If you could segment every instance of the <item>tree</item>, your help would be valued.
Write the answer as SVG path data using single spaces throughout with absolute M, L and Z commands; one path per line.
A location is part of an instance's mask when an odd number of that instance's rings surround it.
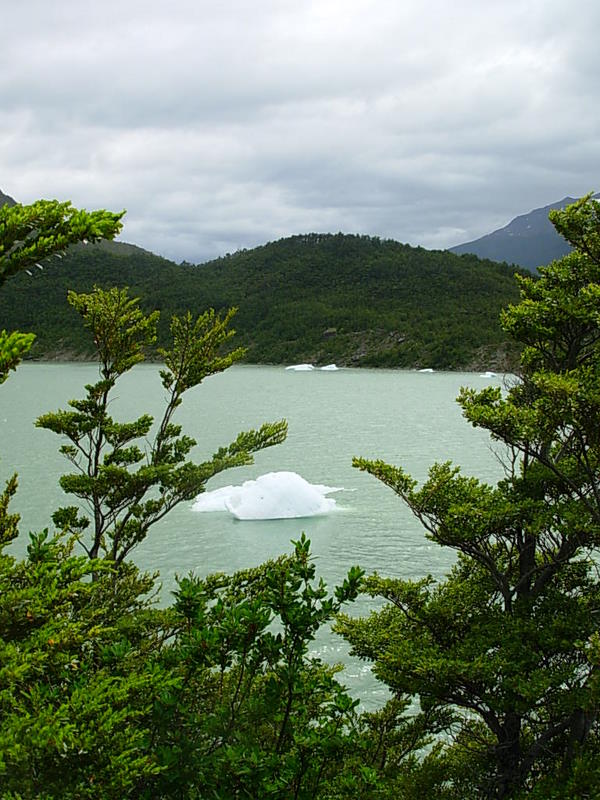
M 173 676 L 179 677 L 176 687 L 156 705 L 154 746 L 160 771 L 152 785 L 150 797 L 210 797 L 226 799 L 237 797 L 317 798 L 329 780 L 343 769 L 343 755 L 353 745 L 357 703 L 335 678 L 336 669 L 309 655 L 309 647 L 319 629 L 358 593 L 362 571 L 354 566 L 342 584 L 329 594 L 322 580 L 316 580 L 309 542 L 303 534 L 290 555 L 232 575 L 213 575 L 203 579 L 191 575 L 180 580 L 173 609 L 174 643 L 163 651 L 164 661 Z
M 0 205 L 0 285 L 21 270 L 40 266 L 41 261 L 51 256 L 61 257 L 71 244 L 94 242 L 103 239 L 113 239 L 121 230 L 124 211 L 116 213 L 103 210 L 89 212 L 75 208 L 68 202 L 61 203 L 55 200 L 41 200 L 29 205 Z
M 459 401 L 467 421 L 490 432 L 505 460 L 505 478 L 494 487 L 465 476 L 449 463 L 434 465 L 421 489 L 405 471 L 378 461 L 355 459 L 355 464 L 392 488 L 421 522 L 429 539 L 458 553 L 456 563 L 445 581 L 404 581 L 372 576 L 365 583 L 367 592 L 388 601 L 384 608 L 367 619 L 342 618 L 338 626 L 357 654 L 374 662 L 374 672 L 398 695 L 418 696 L 422 708 L 455 711 L 454 746 L 445 756 L 448 769 L 454 769 L 455 796 L 514 797 L 541 782 L 563 788 L 578 769 L 578 797 L 593 787 L 597 769 L 581 774 L 581 759 L 596 749 L 599 702 L 596 661 L 590 657 L 584 642 L 597 631 L 600 590 L 594 559 L 600 540 L 600 223 L 598 205 L 588 197 L 561 211 L 552 212 L 551 220 L 577 249 L 562 259 L 540 270 L 540 279 L 520 277 L 522 302 L 503 313 L 503 327 L 522 345 L 521 374 L 505 394 L 495 388 L 462 390 Z
M 74 539 L 42 533 L 31 535 L 26 557 L 20 561 L 5 552 L 5 546 L 17 535 L 16 520 L 12 526 L 3 526 L 0 549 L 0 796 L 11 800 L 105 798 L 112 800 L 139 796 L 139 790 L 161 770 L 150 747 L 155 702 L 172 689 L 177 678 L 160 666 L 158 657 L 169 628 L 165 614 L 152 606 L 154 580 L 127 563 L 118 570 L 107 561 L 95 561 L 73 553 Z
M 95 290 L 90 294 L 69 293 L 69 302 L 77 309 L 92 332 L 98 356 L 100 377 L 96 383 L 87 386 L 85 399 L 69 401 L 70 409 L 42 415 L 37 421 L 38 426 L 55 432 L 69 441 L 59 449 L 77 470 L 60 478 L 61 487 L 86 504 L 88 515 L 81 514 L 77 506 L 62 507 L 54 516 L 55 523 L 66 531 L 75 532 L 91 559 L 103 554 L 118 564 L 145 538 L 150 527 L 160 520 L 182 501 L 191 499 L 204 490 L 209 479 L 225 469 L 252 463 L 252 453 L 283 441 L 287 432 L 286 420 L 263 425 L 259 430 L 241 433 L 233 443 L 218 450 L 210 460 L 195 464 L 187 458 L 197 441 L 183 433 L 172 418 L 185 392 L 201 383 L 204 378 L 224 370 L 241 357 L 243 352 L 240 348 L 223 355 L 221 349 L 234 333 L 228 326 L 234 311 L 230 311 L 222 318 L 211 309 L 194 320 L 190 314 L 172 319 L 173 347 L 159 350 L 165 365 L 160 371 L 162 384 L 167 393 L 165 409 L 151 444 L 144 451 L 138 444 L 139 439 L 148 440 L 154 420 L 146 413 L 133 422 L 118 422 L 109 415 L 111 393 L 118 379 L 144 358 L 144 349 L 154 342 L 158 311 L 145 316 L 124 289 Z M 91 541 L 86 542 L 83 534 L 91 522 Z
M 69 203 L 60 203 L 56 201 L 41 200 L 29 205 L 0 205 L 0 287 L 11 277 L 21 271 L 36 267 L 43 270 L 42 261 L 52 256 L 62 258 L 67 247 L 73 244 L 98 241 L 103 238 L 111 239 L 118 234 L 122 227 L 121 220 L 125 212 L 116 213 L 100 210 L 90 212 L 76 209 Z M 35 337 L 31 334 L 1 330 L 0 335 L 0 383 L 5 381 L 9 371 L 14 369 L 31 347 Z
M 150 736 L 144 722 L 155 698 L 169 688 L 169 675 L 153 669 L 153 656 L 164 635 L 164 624 L 148 603 L 154 580 L 140 574 L 131 564 L 121 568 L 117 576 L 113 566 L 73 555 L 74 539 L 49 535 L 47 530 L 31 536 L 26 558 L 18 561 L 4 550 L 18 535 L 19 515 L 9 513 L 8 506 L 17 489 L 16 475 L 9 480 L 0 498 L 0 775 L 3 797 L 121 798 L 158 768 L 141 746 Z M 17 272 L 35 266 L 52 255 L 59 257 L 68 245 L 116 235 L 120 231 L 122 214 L 78 211 L 68 203 L 41 201 L 29 206 L 0 207 L 0 285 Z M 0 383 L 4 381 L 33 343 L 34 335 L 2 331 L 0 335 Z M 123 655 L 121 669 L 115 669 L 115 652 Z

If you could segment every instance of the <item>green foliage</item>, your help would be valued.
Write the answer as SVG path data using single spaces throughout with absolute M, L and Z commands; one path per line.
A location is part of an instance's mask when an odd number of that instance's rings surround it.
M 21 517 L 17 514 L 10 514 L 8 511 L 8 505 L 15 494 L 18 486 L 17 476 L 15 473 L 6 483 L 5 488 L 0 497 L 0 548 L 12 541 L 18 536 L 18 524 Z
M 69 245 L 79 242 L 93 242 L 104 238 L 111 239 L 121 230 L 121 219 L 125 212 L 115 213 L 102 210 L 91 212 L 76 209 L 69 203 L 60 203 L 56 201 L 41 200 L 29 205 L 0 205 L 0 285 L 16 273 L 29 267 L 40 266 L 39 262 L 53 255 L 60 255 Z
M 363 712 L 357 721 L 351 745 L 344 755 L 343 767 L 332 777 L 323 796 L 331 800 L 391 800 L 396 797 L 414 800 L 425 797 L 447 797 L 443 790 L 446 777 L 445 767 L 440 758 L 438 745 L 433 743 L 435 734 L 444 731 L 451 722 L 451 716 L 433 711 L 422 713 L 411 712 L 408 700 L 393 696 L 379 711 Z
M 146 317 L 138 307 L 138 300 L 128 298 L 127 289 L 112 288 L 106 291 L 96 288 L 91 294 L 78 294 L 72 291 L 68 293 L 68 301 L 82 317 L 85 326 L 91 330 L 95 348 L 100 365 L 102 377 L 114 384 L 116 379 L 144 359 L 143 348 L 147 348 L 156 341 L 156 325 L 160 314 L 155 311 Z
M 360 764 L 356 756 L 362 725 L 357 716 L 357 705 L 335 678 L 336 669 L 309 655 L 309 647 L 319 629 L 358 594 L 362 571 L 353 567 L 342 585 L 329 594 L 322 581 L 317 581 L 307 539 L 302 535 L 292 554 L 231 576 L 187 577 L 180 580 L 174 606 L 160 611 L 152 606 L 154 578 L 140 574 L 134 566 L 73 555 L 74 540 L 49 536 L 47 531 L 31 535 L 26 559 L 20 561 L 0 552 L 0 784 L 2 797 L 32 798 L 220 798 L 243 797 L 301 798 L 353 796 L 332 787 L 374 786 L 378 771 Z M 387 745 L 390 733 L 376 734 L 378 728 L 394 728 L 389 711 L 380 726 L 374 718 L 368 724 L 370 739 L 361 745 L 365 753 Z M 415 729 L 404 736 L 403 743 L 423 740 Z
M 600 207 L 597 201 L 591 201 L 592 193 L 589 193 L 569 207 L 568 212 L 552 210 L 548 216 L 558 232 L 578 251 L 597 263 L 600 257 Z
M 74 506 L 63 507 L 53 516 L 56 525 L 77 535 L 89 556 L 96 559 L 101 553 L 119 564 L 145 537 L 151 527 L 182 501 L 191 499 L 204 490 L 207 481 L 222 470 L 251 463 L 254 452 L 282 441 L 288 431 L 285 421 L 263 425 L 259 430 L 242 433 L 228 446 L 219 449 L 210 460 L 195 464 L 188 457 L 197 440 L 184 434 L 172 418 L 185 392 L 197 385 L 206 377 L 225 369 L 242 355 L 240 349 L 221 355 L 221 347 L 233 334 L 228 327 L 233 311 L 221 318 L 211 310 L 194 320 L 190 314 L 172 320 L 172 348 L 160 350 L 166 366 L 159 373 L 167 394 L 165 409 L 151 444 L 142 449 L 138 441 L 148 442 L 154 420 L 146 414 L 131 422 L 118 422 L 109 415 L 111 394 L 119 378 L 144 358 L 144 350 L 155 340 L 158 311 L 145 315 L 124 288 L 104 290 L 96 287 L 91 294 L 69 293 L 69 301 L 77 310 L 92 333 L 99 362 L 100 379 L 94 384 L 86 386 L 86 398 L 69 401 L 70 409 L 41 415 L 36 424 L 68 439 L 60 450 L 76 469 L 60 479 L 61 487 L 84 503 L 88 513 L 82 516 Z M 91 527 L 91 541 L 85 539 L 84 532 Z
M 522 302 L 503 314 L 504 327 L 524 346 L 520 378 L 504 393 L 497 389 L 463 390 L 458 400 L 471 424 L 486 429 L 503 447 L 506 477 L 494 487 L 466 477 L 450 464 L 435 464 L 422 488 L 404 471 L 381 462 L 356 459 L 354 464 L 390 486 L 420 520 L 430 541 L 457 551 L 457 562 L 444 582 L 392 580 L 373 575 L 365 583 L 365 591 L 386 601 L 384 608 L 365 619 L 341 617 L 338 626 L 357 654 L 374 662 L 374 671 L 397 696 L 418 696 L 422 709 L 458 713 L 452 745 L 439 755 L 450 779 L 450 796 L 506 797 L 535 796 L 553 797 L 586 796 L 597 775 L 597 721 L 598 717 L 597 644 L 587 650 L 581 642 L 596 641 L 600 587 L 593 559 L 600 542 L 600 423 L 600 260 L 598 208 L 588 199 L 553 215 L 552 219 L 578 250 L 540 270 L 541 279 L 521 279 Z
M 0 287 L 9 278 L 22 271 L 32 274 L 28 267 L 43 269 L 42 261 L 52 256 L 62 257 L 66 247 L 78 242 L 97 241 L 103 238 L 112 239 L 121 229 L 120 220 L 124 212 L 116 214 L 102 210 L 90 212 L 73 208 L 70 203 L 61 203 L 41 200 L 31 205 L 5 204 L 0 206 Z M 33 333 L 8 332 L 0 330 L 0 384 L 5 381 L 10 370 L 14 370 L 33 345 L 35 338 Z M 5 320 L 12 316 L 5 313 Z
M 2 797 L 73 799 L 134 797 L 159 768 L 149 748 L 154 702 L 174 686 L 175 679 L 159 667 L 156 660 L 164 632 L 160 613 L 150 609 L 147 595 L 154 582 L 129 565 L 116 573 L 107 562 L 96 562 L 72 554 L 73 541 L 52 537 L 46 532 L 31 535 L 27 557 L 19 562 L 4 552 L 0 553 L 0 782 Z
M 177 639 L 163 654 L 167 664 L 180 677 L 179 688 L 157 705 L 155 722 L 158 762 L 165 768 L 157 778 L 150 796 L 205 797 L 225 798 L 238 797 L 306 798 L 320 796 L 320 788 L 339 767 L 355 722 L 357 701 L 351 699 L 334 677 L 336 670 L 309 655 L 309 647 L 320 627 L 330 621 L 343 604 L 357 597 L 362 571 L 353 567 L 342 585 L 329 596 L 322 580 L 317 582 L 307 539 L 303 536 L 295 545 L 294 554 L 230 576 L 216 575 L 201 579 L 191 576 L 180 580 L 174 607 Z
M 7 333 L 7 330 L 0 330 L 0 384 L 4 382 L 8 376 L 9 371 L 15 370 L 22 359 L 29 351 L 35 339 L 35 335 L 16 332 Z

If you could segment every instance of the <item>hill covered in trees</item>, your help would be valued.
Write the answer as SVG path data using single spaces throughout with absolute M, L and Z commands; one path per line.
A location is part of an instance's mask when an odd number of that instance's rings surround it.
M 131 294 L 140 297 L 143 309 L 160 308 L 159 343 L 165 339 L 171 315 L 189 309 L 196 314 L 209 306 L 221 311 L 235 305 L 239 310 L 235 320 L 236 344 L 247 347 L 247 361 L 255 363 L 289 363 L 303 361 L 360 366 L 457 368 L 504 367 L 507 362 L 506 338 L 497 322 L 500 309 L 519 299 L 513 268 L 467 255 L 458 256 L 446 251 L 431 251 L 377 238 L 356 235 L 312 234 L 294 236 L 199 265 L 176 264 L 133 246 L 74 246 L 63 259 L 54 258 L 12 280 L 0 297 L 0 310 L 5 328 L 32 331 L 38 336 L 31 355 L 35 358 L 70 358 L 91 356 L 81 322 L 66 300 L 67 290 L 88 291 L 93 286 L 130 286 Z

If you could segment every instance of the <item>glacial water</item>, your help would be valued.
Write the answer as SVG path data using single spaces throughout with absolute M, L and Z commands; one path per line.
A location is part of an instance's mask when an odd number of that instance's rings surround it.
M 239 366 L 211 378 L 188 394 L 176 418 L 199 443 L 193 455 L 200 461 L 235 438 L 239 431 L 260 426 L 263 421 L 287 418 L 290 431 L 286 443 L 258 453 L 252 466 L 229 471 L 210 481 L 209 491 L 233 485 L 237 504 L 245 516 L 258 517 L 255 480 L 269 473 L 288 473 L 288 477 L 270 479 L 270 487 L 276 491 L 269 516 L 277 516 L 277 503 L 287 503 L 291 492 L 291 506 L 317 515 L 299 518 L 293 513 L 285 519 L 240 519 L 221 505 L 221 510 L 198 513 L 191 502 L 183 504 L 153 530 L 133 556 L 140 566 L 161 573 L 163 600 L 167 603 L 177 574 L 235 571 L 287 551 L 303 530 L 311 540 L 317 569 L 330 586 L 341 580 L 350 566 L 357 563 L 367 570 L 406 578 L 441 577 L 453 563 L 453 554 L 429 542 L 417 522 L 392 491 L 350 465 L 354 455 L 381 459 L 402 466 L 421 481 L 434 461 L 453 460 L 466 472 L 492 482 L 502 476 L 502 465 L 488 435 L 466 424 L 454 400 L 461 386 L 501 385 L 503 377 L 470 373 L 426 373 L 386 370 L 286 370 L 282 367 Z M 0 478 L 19 472 L 20 488 L 13 508 L 21 513 L 23 534 L 12 549 L 23 553 L 27 531 L 47 527 L 52 511 L 67 499 L 56 482 L 68 465 L 58 451 L 58 437 L 33 425 L 38 414 L 64 407 L 68 399 L 82 397 L 84 384 L 95 381 L 98 368 L 91 364 L 25 364 L 0 389 Z M 119 385 L 110 411 L 116 419 L 127 420 L 146 411 L 158 416 L 165 398 L 156 366 L 144 365 L 135 368 Z M 315 653 L 327 660 L 347 665 L 342 680 L 370 706 L 386 695 L 365 664 L 349 658 L 344 641 L 326 631 L 315 644 Z M 360 598 L 350 613 L 369 613 L 370 601 Z M 246 482 L 252 492 L 241 496 L 239 489 Z M 302 485 L 289 477 L 290 472 L 303 479 Z M 316 499 L 303 483 L 320 493 Z M 302 505 L 309 496 L 313 505 Z

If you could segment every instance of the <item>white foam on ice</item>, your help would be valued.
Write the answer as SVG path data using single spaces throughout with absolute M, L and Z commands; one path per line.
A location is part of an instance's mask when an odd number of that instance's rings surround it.
M 311 371 L 315 369 L 313 365 L 306 363 L 301 364 L 292 365 L 285 367 L 286 370 L 299 371 Z
M 228 486 L 198 495 L 191 510 L 199 512 L 227 511 L 240 520 L 261 520 L 311 517 L 330 513 L 336 509 L 336 500 L 325 496 L 342 489 L 323 485 L 312 485 L 296 473 L 283 471 L 264 474 L 255 480 L 247 480 L 240 486 Z

